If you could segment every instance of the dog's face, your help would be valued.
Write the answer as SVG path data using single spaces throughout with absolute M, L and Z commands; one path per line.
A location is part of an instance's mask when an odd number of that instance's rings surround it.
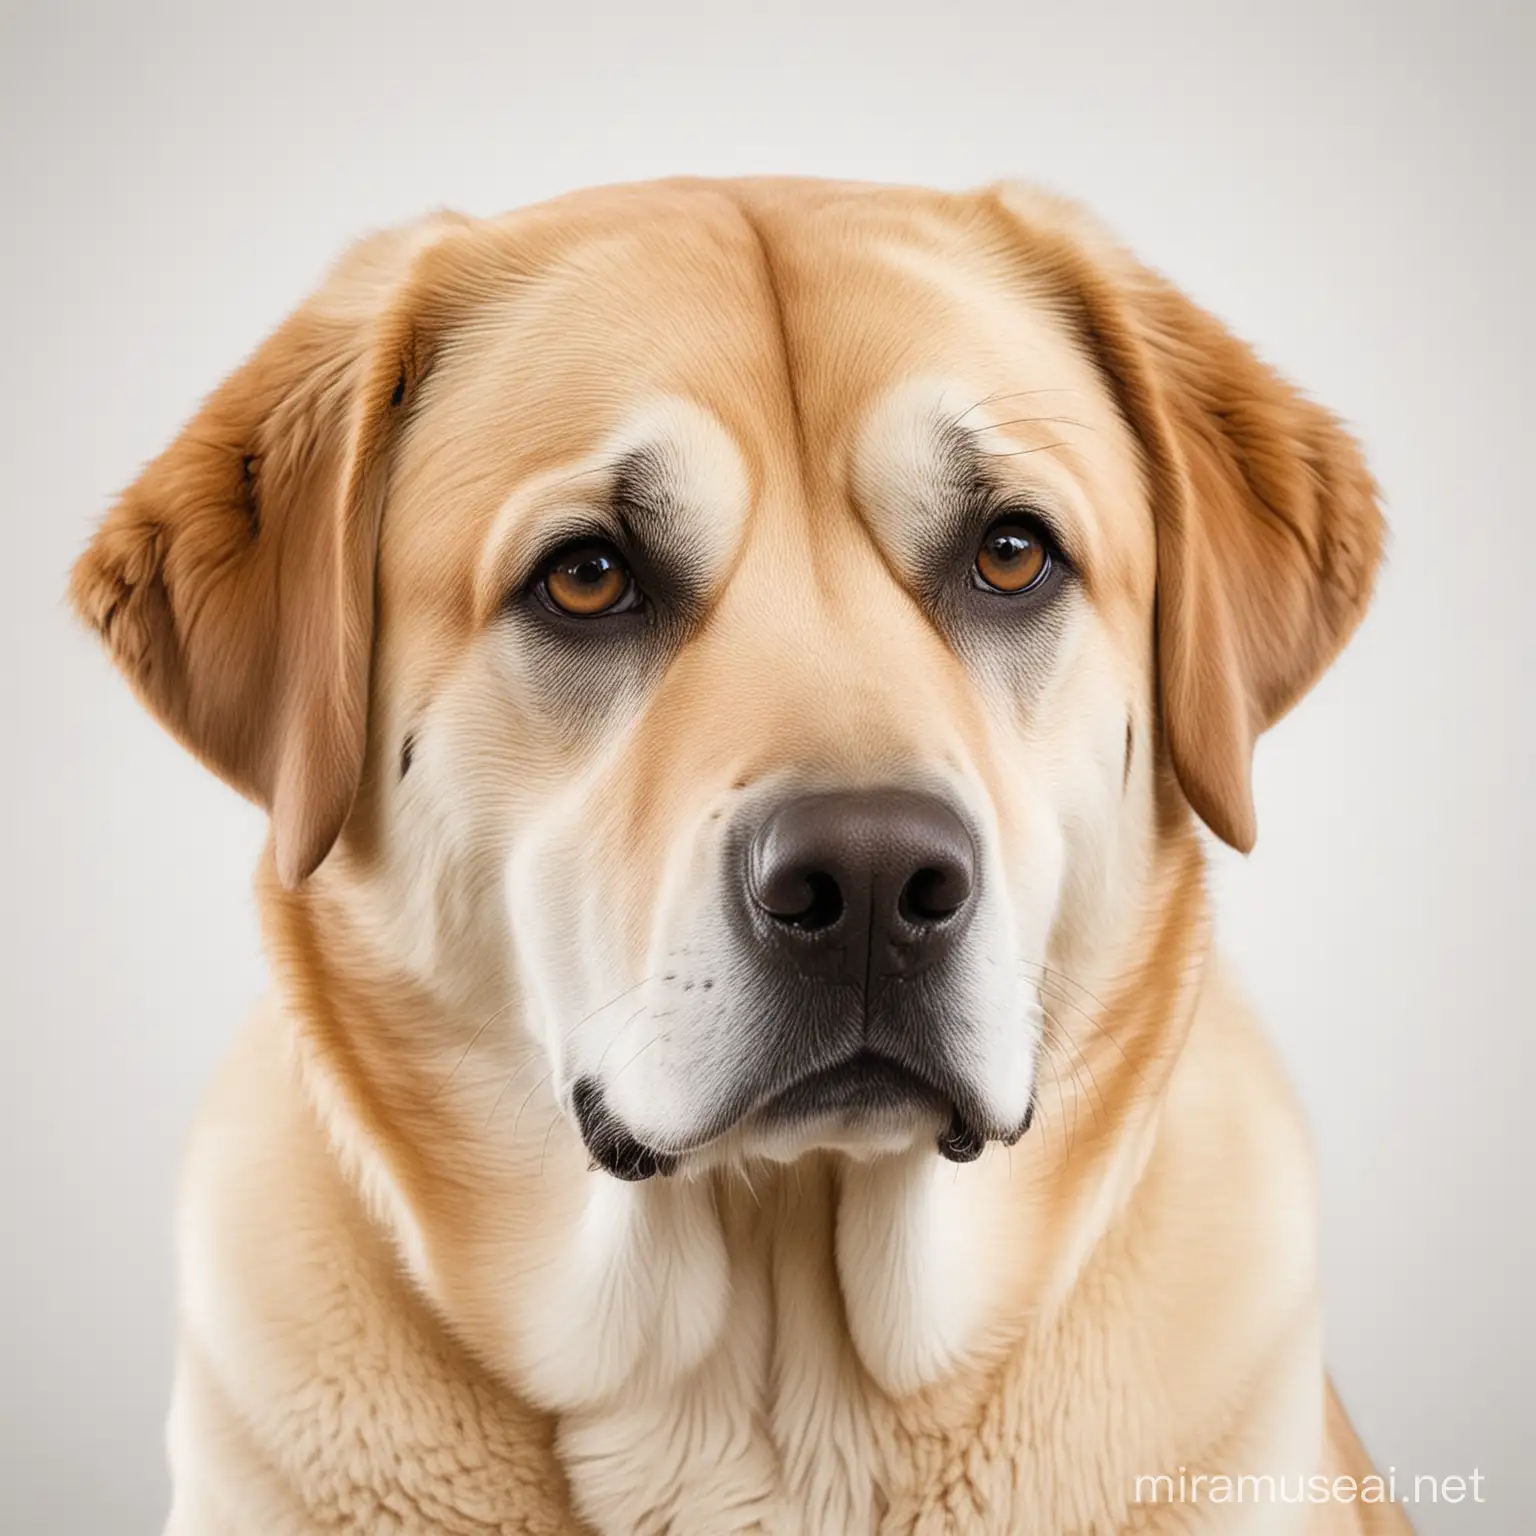
M 812 226 L 781 237 L 772 268 L 739 214 L 684 209 L 588 241 L 536 291 L 486 306 L 472 336 L 439 359 L 400 456 L 384 534 L 381 692 L 393 739 L 412 739 L 409 770 L 387 789 L 389 837 L 408 845 L 440 830 L 494 858 L 516 993 L 593 1155 L 615 1173 L 639 1177 L 700 1148 L 789 1156 L 812 1143 L 881 1148 L 923 1135 L 961 1159 L 1028 1123 L 1045 957 L 1066 914 L 1086 917 L 1148 837 L 1154 537 L 1134 440 L 1092 364 L 1036 305 L 987 292 L 985 267 L 955 243 L 893 225 L 853 241 Z M 449 652 L 445 606 L 473 586 L 472 613 Z M 451 582 L 420 578 L 450 550 Z
M 227 777 L 272 808 L 279 868 L 297 882 L 343 837 L 320 877 L 345 884 L 361 922 L 420 985 L 519 1017 L 547 1059 L 548 1079 L 596 1162 L 622 1178 L 829 1145 L 862 1156 L 928 1141 L 959 1162 L 1028 1128 L 1045 1016 L 1117 959 L 1134 927 L 1153 850 L 1186 798 L 1230 842 L 1252 839 L 1246 763 L 1253 742 L 1342 643 L 1363 605 L 1379 539 L 1369 484 L 1346 438 L 1214 325 L 1056 205 L 773 184 L 600 193 L 489 226 L 444 221 L 367 248 L 205 411 L 214 414 L 130 493 L 77 573 L 77 593 L 153 706 Z

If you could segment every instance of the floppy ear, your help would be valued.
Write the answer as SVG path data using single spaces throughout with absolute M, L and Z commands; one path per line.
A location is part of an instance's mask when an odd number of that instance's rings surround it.
M 1210 315 L 1133 259 L 1070 203 L 1010 188 L 1000 198 L 1026 234 L 1026 247 L 1047 275 L 1103 367 L 1147 453 L 1157 535 L 1157 649 L 1163 734 L 1179 781 L 1194 810 L 1221 839 L 1246 853 L 1256 838 L 1250 766 L 1255 740 L 1303 695 L 1351 636 L 1367 606 L 1385 535 L 1375 486 L 1355 442 L 1336 418 L 1288 385 Z
M 453 222 L 445 216 L 362 242 L 339 263 L 322 286 L 207 401 L 178 438 L 117 501 L 73 571 L 69 595 L 76 610 L 98 633 L 146 706 L 213 771 L 270 812 L 278 872 L 289 887 L 307 878 L 329 851 L 355 798 L 363 762 L 374 615 L 374 580 L 387 442 L 424 365 L 406 290 L 414 258 Z

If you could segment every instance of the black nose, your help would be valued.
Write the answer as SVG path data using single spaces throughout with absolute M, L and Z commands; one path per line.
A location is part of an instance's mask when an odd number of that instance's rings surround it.
M 971 912 L 976 881 L 975 849 L 969 833 L 954 811 L 933 795 L 886 788 L 874 791 L 826 793 L 798 798 L 777 808 L 761 826 L 751 846 L 747 875 L 750 900 L 763 919 L 762 928 L 788 962 L 811 974 L 862 983 L 882 976 L 909 975 L 939 959 L 963 931 Z

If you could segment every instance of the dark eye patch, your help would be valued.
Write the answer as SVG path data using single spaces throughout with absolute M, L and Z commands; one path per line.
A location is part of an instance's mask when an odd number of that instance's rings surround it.
M 575 736 L 598 727 L 616 711 L 634 707 L 705 615 L 707 591 L 695 511 L 683 505 L 661 456 L 640 450 L 614 467 L 606 493 L 591 505 L 556 521 L 511 587 L 501 607 L 502 620 L 537 657 L 536 684 L 543 708 Z M 552 569 L 566 559 L 597 554 L 627 575 L 622 597 L 611 605 L 583 614 L 580 603 L 552 601 L 546 586 Z M 575 559 L 577 585 L 588 574 L 581 559 Z
M 936 616 L 948 615 L 953 622 L 962 623 L 967 613 L 1018 625 L 1045 606 L 1077 572 L 1059 519 L 1051 509 L 993 481 L 980 461 L 969 434 L 954 430 L 946 432 L 939 477 L 932 489 L 933 514 L 922 536 L 915 563 L 918 595 Z M 1003 574 L 1010 556 L 1022 555 L 1032 540 L 1044 557 L 1039 573 L 1014 590 Z M 975 605 L 976 598 L 996 600 L 993 609 Z M 989 552 L 988 539 L 1004 535 Z M 1006 535 L 1015 535 L 1011 551 Z
M 968 434 L 947 432 L 938 475 L 928 491 L 931 511 L 917 539 L 911 563 L 913 592 L 970 671 L 989 678 L 1025 712 L 1049 682 L 1057 649 L 1081 581 L 1061 519 L 1053 508 L 993 479 L 978 458 Z M 1032 540 L 1046 556 L 1038 573 L 1011 592 L 1004 577 L 1009 555 L 1021 557 Z M 988 539 L 1012 531 L 1020 536 L 1013 548 L 1006 541 L 992 552 L 1004 558 L 993 572 L 998 580 L 986 580 L 984 554 Z
M 649 622 L 696 621 L 702 611 L 704 596 L 697 543 L 689 532 L 690 512 L 680 504 L 672 477 L 658 454 L 640 449 L 615 465 L 605 495 L 590 507 L 555 522 L 502 603 L 503 612 L 516 613 L 537 590 L 561 555 L 587 547 L 604 547 L 626 569 L 634 584 L 636 600 L 623 605 L 623 613 L 604 614 L 604 626 L 583 625 L 590 640 L 611 620 L 645 611 Z M 544 611 L 554 617 L 572 617 L 558 605 L 545 602 Z

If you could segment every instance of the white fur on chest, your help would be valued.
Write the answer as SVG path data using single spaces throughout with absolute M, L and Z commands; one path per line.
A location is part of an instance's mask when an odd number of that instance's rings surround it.
M 844 1535 L 873 1530 L 886 1496 L 880 1415 L 886 1392 L 909 1393 L 947 1374 L 964 1355 L 987 1308 L 990 1276 L 978 1170 L 956 1168 L 926 1151 L 840 1169 L 776 1169 L 754 1190 L 741 1179 L 623 1185 L 595 1176 L 578 1239 L 523 1304 L 519 1352 L 536 1395 L 561 1412 L 560 1447 L 579 1511 L 604 1533 L 775 1531 Z

